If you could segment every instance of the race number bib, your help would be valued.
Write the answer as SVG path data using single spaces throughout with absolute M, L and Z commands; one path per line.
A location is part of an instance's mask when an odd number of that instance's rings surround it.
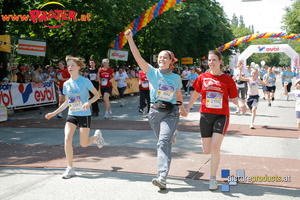
M 73 112 L 79 111 L 82 110 L 82 102 L 80 96 L 76 96 L 72 97 L 69 97 L 69 109 Z
M 218 109 L 222 108 L 223 99 L 223 95 L 222 93 L 214 92 L 207 92 L 206 97 L 206 107 L 209 108 L 218 108 Z
M 95 73 L 91 73 L 90 76 L 90 80 L 92 81 L 96 80 L 96 78 L 97 74 Z
M 108 79 L 104 78 L 101 79 L 101 84 L 102 86 L 106 86 L 108 82 Z
M 169 85 L 159 84 L 159 87 L 157 93 L 156 98 L 160 100 L 164 100 L 171 101 L 173 99 L 174 91 L 175 91 L 174 87 Z
M 57 76 L 57 77 L 60 81 L 63 77 L 62 78 L 62 73 L 58 73 Z
M 144 88 L 148 88 L 149 86 L 149 82 L 147 81 L 142 81 L 142 87 Z
M 119 75 L 119 80 L 124 80 L 124 76 L 123 75 Z
M 250 83 L 250 88 L 254 90 L 258 90 L 259 86 L 256 82 L 252 82 L 254 83 Z

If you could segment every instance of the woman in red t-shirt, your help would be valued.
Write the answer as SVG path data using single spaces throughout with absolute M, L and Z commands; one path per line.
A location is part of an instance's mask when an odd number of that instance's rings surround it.
M 64 82 L 68 80 L 70 77 L 70 75 L 68 71 L 65 67 L 65 63 L 64 61 L 60 61 L 58 64 L 59 69 L 56 74 L 57 78 L 57 79 L 59 82 L 59 91 L 58 89 L 59 97 L 59 107 L 63 104 L 65 99 L 65 95 L 63 93 L 63 86 Z M 57 116 L 58 118 L 62 118 L 62 112 L 59 112 Z
M 234 104 L 239 106 L 241 111 L 245 113 L 247 109 L 246 105 L 242 100 L 238 99 L 238 95 L 236 85 L 232 78 L 223 73 L 222 57 L 221 53 L 215 50 L 209 51 L 208 63 L 211 70 L 198 76 L 193 85 L 195 90 L 190 99 L 189 105 L 187 107 L 187 111 L 188 113 L 191 107 L 202 92 L 202 99 L 200 111 L 201 115 L 200 120 L 200 129 L 204 154 L 211 154 L 211 172 L 209 190 L 216 190 L 218 187 L 216 179 L 216 174 L 220 160 L 220 148 L 229 124 L 229 97 Z
M 149 114 L 150 106 L 150 97 L 149 82 L 147 77 L 144 71 L 141 70 L 139 73 L 140 81 L 140 85 L 141 93 L 140 97 L 142 105 L 142 109 L 145 116 L 148 112 Z M 147 103 L 146 105 L 146 101 L 147 99 Z
M 116 77 L 115 78 L 114 71 L 110 68 L 109 67 L 109 60 L 107 59 L 103 59 L 102 62 L 101 67 L 98 71 L 98 74 L 101 82 L 100 86 L 101 88 L 101 92 L 104 102 L 106 112 L 105 113 L 104 119 L 108 119 L 112 117 L 112 113 L 110 104 L 109 99 L 112 93 L 112 84 Z

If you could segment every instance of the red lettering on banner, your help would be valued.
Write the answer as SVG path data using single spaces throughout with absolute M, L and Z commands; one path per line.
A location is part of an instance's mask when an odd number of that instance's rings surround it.
M 11 91 L 8 91 L 8 95 L 7 93 L 3 93 L 1 90 L 0 95 L 0 104 L 2 103 L 7 107 L 10 103 L 10 105 L 14 105 L 12 103 L 12 98 Z
M 116 57 L 121 58 L 125 57 L 125 55 L 120 55 L 119 53 L 115 52 L 111 54 L 113 55 L 112 56 Z
M 298 59 L 296 57 L 295 62 L 295 68 L 298 68 Z
M 43 83 L 35 82 L 30 83 L 32 84 L 32 88 L 43 88 Z
M 275 51 L 279 51 L 279 47 L 274 47 L 272 48 L 266 48 L 266 49 L 267 52 L 272 51 L 270 52 Z
M 46 97 L 50 102 L 50 100 L 54 100 L 54 96 L 53 89 L 52 87 L 51 90 L 50 90 L 46 88 L 45 89 L 44 91 L 35 91 L 35 92 L 34 96 L 36 101 L 39 102 L 45 101 Z

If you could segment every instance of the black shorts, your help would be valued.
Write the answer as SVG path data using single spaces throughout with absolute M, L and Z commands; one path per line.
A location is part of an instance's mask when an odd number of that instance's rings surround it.
M 101 93 L 103 97 L 105 92 L 106 93 L 110 94 L 111 97 L 112 93 L 112 86 L 103 88 L 101 86 Z
M 256 96 L 249 96 L 249 98 L 247 100 L 247 104 L 250 110 L 252 110 L 253 105 L 254 106 L 258 107 L 259 101 L 259 95 L 254 95 Z
M 291 90 L 292 83 L 289 83 L 287 86 L 287 92 L 290 92 Z
M 229 123 L 229 116 L 225 115 L 214 114 L 210 113 L 201 113 L 200 122 L 200 129 L 201 137 L 203 138 L 207 138 L 212 137 L 213 133 L 218 133 L 223 135 L 224 137 L 226 133 Z
M 119 91 L 120 98 L 124 98 L 124 93 L 126 89 L 126 85 L 125 87 L 119 88 L 118 89 L 118 93 Z
M 189 92 L 196 90 L 191 86 L 189 86 L 188 90 L 189 88 Z
M 68 115 L 66 121 L 67 122 L 69 122 L 76 125 L 76 126 L 78 125 L 79 127 L 86 128 L 90 128 L 91 122 L 91 116 L 76 116 Z
M 58 91 L 59 95 L 64 95 L 63 92 L 63 88 L 58 88 Z
M 276 89 L 276 86 L 270 86 L 272 87 L 266 86 L 265 87 L 266 92 L 270 92 L 275 93 Z

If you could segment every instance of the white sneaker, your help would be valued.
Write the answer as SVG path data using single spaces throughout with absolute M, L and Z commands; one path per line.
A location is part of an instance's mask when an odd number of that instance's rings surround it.
M 71 177 L 76 175 L 75 172 L 75 171 L 74 167 L 72 167 L 68 166 L 65 171 L 63 175 L 62 176 L 63 179 L 67 179 L 71 178 Z
M 158 187 L 163 190 L 166 189 L 166 179 L 162 177 L 160 177 L 152 179 L 152 184 Z
M 216 180 L 212 179 L 210 181 L 209 190 L 217 190 L 218 189 L 218 185 Z
M 57 116 L 57 118 L 62 118 L 62 116 L 63 118 L 62 113 L 58 113 Z
M 109 113 L 105 113 L 104 119 L 109 119 L 110 117 Z
M 125 103 L 126 102 L 122 102 L 120 106 L 123 107 L 124 107 Z
M 187 96 L 187 92 L 185 92 L 186 97 Z
M 250 123 L 250 129 L 254 129 L 254 124 L 252 123 Z
M 147 106 L 143 108 L 143 115 L 147 115 L 147 109 L 148 111 L 147 107 Z
M 239 108 L 237 108 L 236 113 L 237 114 L 241 113 L 240 112 Z
M 110 110 L 109 112 L 109 117 L 110 119 L 113 115 L 113 114 Z
M 98 148 L 102 148 L 104 145 L 104 139 L 103 139 L 101 131 L 100 131 L 98 128 L 95 132 L 94 136 L 97 136 L 97 140 L 94 141 L 94 143 L 96 143 L 98 147 Z

